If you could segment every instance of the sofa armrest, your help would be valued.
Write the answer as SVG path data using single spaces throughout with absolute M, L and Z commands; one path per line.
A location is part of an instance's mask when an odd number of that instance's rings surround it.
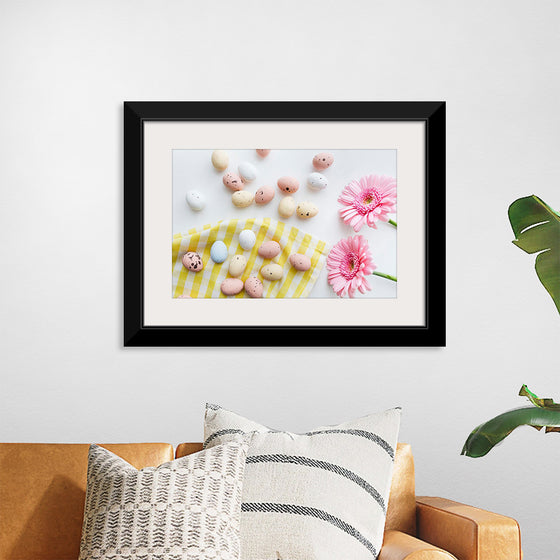
M 385 531 L 383 545 L 377 560 L 457 560 L 451 554 L 437 547 L 412 536 L 406 533 L 394 530 Z
M 419 538 L 444 549 L 456 556 L 458 560 L 520 560 L 522 557 L 519 525 L 514 519 L 477 508 L 442 498 L 434 497 L 417 497 L 417 534 Z

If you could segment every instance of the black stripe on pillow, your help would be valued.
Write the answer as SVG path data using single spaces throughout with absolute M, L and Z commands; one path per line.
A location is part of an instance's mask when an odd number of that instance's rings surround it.
M 376 443 L 386 451 L 393 460 L 394 458 L 394 449 L 389 443 L 375 433 L 357 429 L 328 429 L 326 430 L 322 430 L 310 432 L 303 435 L 311 436 L 325 434 L 344 434 L 362 437 L 372 441 Z
M 336 464 L 301 456 L 296 456 L 277 454 L 264 455 L 247 456 L 247 464 L 263 463 L 272 462 L 276 463 L 293 464 L 322 469 L 344 477 L 357 484 L 373 497 L 382 509 L 384 514 L 386 513 L 386 507 L 384 499 L 374 487 L 361 477 L 351 471 Z
M 214 439 L 223 435 L 232 434 L 238 434 L 245 435 L 246 433 L 245 431 L 238 429 L 224 429 L 216 432 L 212 434 L 207 438 L 203 444 L 203 448 L 205 449 L 210 442 Z
M 338 518 L 320 509 L 310 507 L 291 504 L 267 503 L 242 503 L 241 508 L 242 512 L 280 513 L 300 515 L 313 517 L 329 523 L 353 537 L 369 550 L 373 557 L 377 558 L 377 551 L 373 544 L 367 539 L 356 529 L 352 526 Z
M 311 436 L 327 434 L 343 434 L 356 436 L 365 438 L 375 443 L 385 450 L 392 459 L 394 459 L 395 451 L 391 445 L 377 434 L 363 430 L 353 429 L 329 429 L 325 430 L 321 430 L 295 435 L 307 436 Z M 211 434 L 205 441 L 203 445 L 204 448 L 214 439 L 223 435 L 236 433 L 243 434 L 248 433 L 239 429 L 224 429 Z M 290 435 L 290 432 L 272 430 L 268 430 L 266 433 L 278 433 Z

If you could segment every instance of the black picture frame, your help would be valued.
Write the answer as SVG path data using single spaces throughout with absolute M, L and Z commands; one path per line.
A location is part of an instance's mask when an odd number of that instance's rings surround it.
M 124 347 L 179 347 L 228 346 L 219 342 L 232 339 L 232 331 L 246 335 L 235 340 L 267 341 L 253 346 L 328 347 L 442 347 L 446 345 L 445 216 L 446 164 L 446 106 L 444 101 L 324 102 L 221 102 L 133 101 L 124 104 Z M 421 121 L 425 123 L 425 309 L 426 323 L 422 326 L 271 326 L 146 326 L 143 319 L 143 282 L 144 138 L 144 124 L 148 121 L 190 121 Z

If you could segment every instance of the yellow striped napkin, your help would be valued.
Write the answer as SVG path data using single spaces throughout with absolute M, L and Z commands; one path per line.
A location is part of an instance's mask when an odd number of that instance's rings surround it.
M 194 228 L 183 234 L 174 234 L 172 245 L 172 286 L 174 298 L 184 295 L 189 295 L 194 298 L 209 298 L 226 297 L 221 293 L 220 286 L 224 279 L 228 277 L 229 258 L 235 254 L 244 254 L 249 262 L 241 278 L 244 282 L 250 276 L 256 276 L 263 280 L 259 272 L 262 266 L 271 262 L 281 265 L 284 270 L 284 277 L 277 282 L 263 281 L 263 298 L 291 298 L 308 297 L 325 263 L 328 252 L 328 248 L 325 242 L 310 234 L 270 218 L 245 219 L 234 219 L 206 225 L 201 228 Z M 205 266 L 202 272 L 195 273 L 186 269 L 182 264 L 182 256 L 189 251 L 195 251 L 201 255 Z M 258 248 L 265 241 L 275 240 L 282 246 L 282 252 L 272 260 L 264 259 L 258 255 Z M 228 258 L 223 264 L 215 264 L 210 258 L 210 250 L 213 243 L 218 240 L 223 241 L 228 248 Z M 287 260 L 292 253 L 302 253 L 310 257 L 312 264 L 311 268 L 304 272 L 296 271 Z M 245 229 L 251 229 L 256 235 L 256 243 L 251 251 L 244 251 L 239 244 L 239 233 Z M 243 290 L 237 297 L 247 297 Z

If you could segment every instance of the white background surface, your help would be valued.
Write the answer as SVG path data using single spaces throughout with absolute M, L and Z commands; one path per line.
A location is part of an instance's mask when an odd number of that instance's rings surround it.
M 377 271 L 397 276 L 397 232 L 392 224 L 377 222 L 377 229 L 370 228 L 366 225 L 357 233 L 340 219 L 337 199 L 346 185 L 352 180 L 369 174 L 386 175 L 396 178 L 396 150 L 334 150 L 327 146 L 318 146 L 317 150 L 272 150 L 267 158 L 258 157 L 255 149 L 237 150 L 226 150 L 230 157 L 229 168 L 223 172 L 217 171 L 211 164 L 212 150 L 173 150 L 173 233 L 185 233 L 191 228 L 216 223 L 221 220 L 271 217 L 313 235 L 324 241 L 331 247 L 340 240 L 351 236 L 362 235 L 367 239 Z M 222 182 L 223 175 L 228 172 L 238 173 L 238 164 L 244 161 L 253 164 L 257 170 L 257 179 L 246 185 L 244 190 L 254 194 L 260 186 L 268 185 L 274 187 L 275 197 L 269 204 L 260 206 L 254 203 L 246 208 L 238 208 L 233 205 L 231 198 L 232 193 Z M 320 209 L 318 215 L 308 220 L 301 220 L 295 214 L 290 218 L 284 219 L 279 216 L 277 209 L 283 196 L 277 186 L 277 180 L 283 176 L 292 176 L 299 180 L 300 188 L 293 196 L 296 203 L 308 201 Z M 335 163 L 329 168 L 321 172 L 329 181 L 327 188 L 321 191 L 311 190 L 306 183 L 309 174 L 316 171 L 311 164 L 314 154 L 327 151 L 335 156 Z M 355 297 L 393 298 L 397 295 L 397 283 L 372 275 L 367 279 L 373 289 L 363 294 L 356 290 Z M 325 265 L 309 297 L 324 298 L 337 297 L 327 280 L 327 270 Z M 185 201 L 185 194 L 191 190 L 198 190 L 206 199 L 206 209 L 195 213 Z M 396 215 L 392 214 L 390 218 L 396 220 Z
M 94 3 L 6 1 L 0 5 L 0 59 L 2 123 L 0 130 L 0 218 L 2 274 L 0 278 L 0 441 L 200 441 L 205 401 L 214 401 L 270 426 L 301 432 L 395 405 L 403 406 L 401 441 L 411 442 L 415 454 L 417 494 L 444 496 L 512 516 L 520 522 L 526 560 L 552 560 L 558 557 L 560 439 L 521 427 L 485 458 L 471 459 L 459 455 L 466 436 L 479 423 L 507 409 L 526 404 L 516 393 L 524 382 L 537 394 L 559 400 L 558 351 L 560 317 L 534 273 L 533 258 L 514 247 L 506 209 L 515 198 L 535 193 L 556 209 L 560 209 L 560 67 L 559 2 L 510 0 L 460 2 L 445 0 L 382 2 L 377 0 L 256 2 L 100 1 Z M 122 349 L 122 104 L 123 100 L 447 100 L 447 261 L 440 271 L 447 274 L 447 349 L 377 348 L 308 348 Z M 265 338 L 238 343 L 272 343 Z

